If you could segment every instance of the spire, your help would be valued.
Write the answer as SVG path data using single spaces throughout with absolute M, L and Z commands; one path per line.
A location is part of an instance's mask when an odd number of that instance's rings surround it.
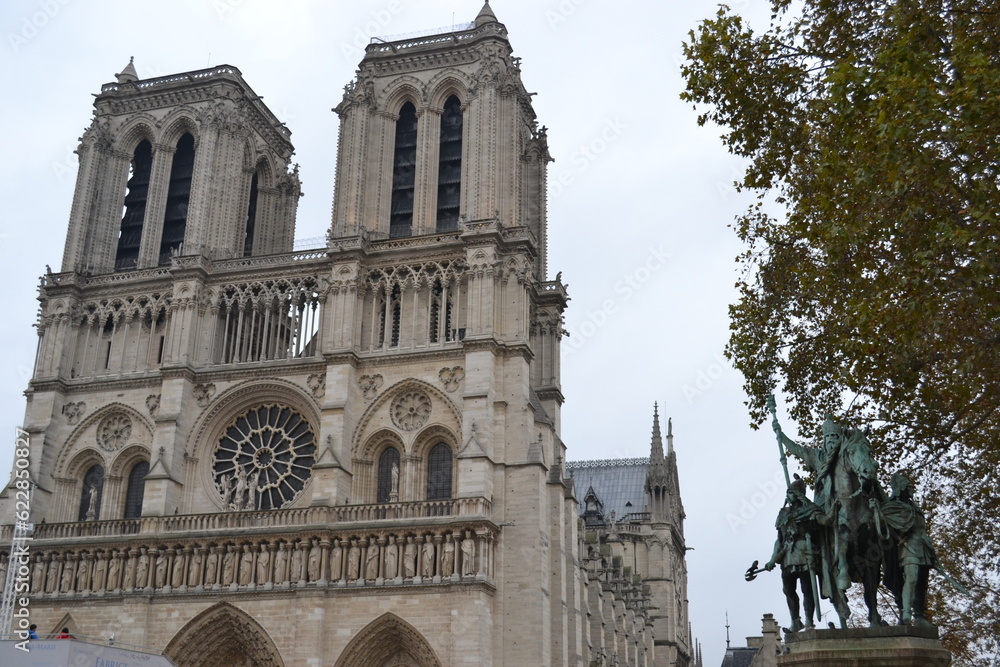
M 730 626 L 728 616 L 728 610 L 726 610 L 726 623 L 725 628 L 726 626 L 727 646 L 727 651 L 730 647 Z
M 661 436 L 658 411 L 658 403 L 654 403 L 654 409 L 653 426 L 651 444 L 651 457 L 650 461 L 651 465 L 655 465 L 662 464 L 664 460 L 664 455 Z
M 482 9 L 476 17 L 475 22 L 476 27 L 479 27 L 485 24 L 493 22 L 498 22 L 497 18 L 490 7 L 489 0 L 486 1 Z
M 139 79 L 134 64 L 134 56 L 130 58 L 130 62 L 120 73 L 116 74 L 117 82 L 122 83 L 138 81 Z

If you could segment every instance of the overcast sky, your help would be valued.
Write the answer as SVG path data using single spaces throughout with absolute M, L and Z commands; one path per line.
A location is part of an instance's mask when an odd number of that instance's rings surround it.
M 723 358 L 740 246 L 729 224 L 750 200 L 731 189 L 742 165 L 721 146 L 718 128 L 698 128 L 695 111 L 681 101 L 680 45 L 691 28 L 717 10 L 713 1 L 493 0 L 494 11 L 507 28 L 541 124 L 548 125 L 553 162 L 549 172 L 549 278 L 561 270 L 571 296 L 563 354 L 563 435 L 572 460 L 648 456 L 654 400 L 673 422 L 687 522 L 690 616 L 708 665 L 720 665 L 725 644 L 725 614 L 728 608 L 734 645 L 759 632 L 761 614 L 772 611 L 784 626 L 788 618 L 776 571 L 747 584 L 742 574 L 753 560 L 768 560 L 774 537 L 773 522 L 784 495 L 773 432 L 750 430 L 739 375 Z M 340 100 L 370 36 L 408 33 L 473 20 L 481 0 L 284 0 L 88 0 L 8 0 L 0 6 L 4 155 L 1 161 L 0 269 L 4 278 L 0 423 L 9 435 L 0 442 L 0 469 L 9 470 L 35 350 L 36 285 L 47 264 L 59 269 L 75 179 L 77 139 L 90 121 L 93 95 L 134 57 L 139 77 L 148 78 L 226 63 L 238 67 L 246 80 L 291 130 L 305 195 L 299 203 L 297 239 L 323 237 L 330 223 L 338 120 L 331 110 Z M 764 0 L 735 0 L 731 5 L 763 27 L 770 9 Z

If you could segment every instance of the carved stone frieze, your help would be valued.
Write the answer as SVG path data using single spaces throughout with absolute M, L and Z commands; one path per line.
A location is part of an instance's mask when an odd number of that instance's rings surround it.
M 152 394 L 146 397 L 146 406 L 151 416 L 155 417 L 158 412 L 160 404 L 161 394 Z
M 216 387 L 214 383 L 207 383 L 195 385 L 193 394 L 198 406 L 203 408 L 208 406 L 216 392 Z
M 457 390 L 465 376 L 464 368 L 461 366 L 455 366 L 450 368 L 446 367 L 441 369 L 439 373 L 439 378 L 447 392 L 453 392 Z
M 362 375 L 359 381 L 359 387 L 362 391 L 365 399 L 370 400 L 374 399 L 377 394 L 379 389 L 384 383 L 384 377 L 380 374 L 373 374 L 371 375 Z

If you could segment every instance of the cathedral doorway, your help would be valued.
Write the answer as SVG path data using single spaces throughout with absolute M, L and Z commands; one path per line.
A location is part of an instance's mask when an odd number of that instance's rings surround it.
M 187 623 L 175 636 L 165 649 L 165 653 L 180 667 L 285 667 L 283 662 L 273 642 L 260 624 L 242 610 L 223 602 L 207 609 Z
M 394 614 L 388 613 L 373 621 L 352 639 L 337 662 L 335 667 L 440 667 L 440 662 L 425 638 L 413 626 Z

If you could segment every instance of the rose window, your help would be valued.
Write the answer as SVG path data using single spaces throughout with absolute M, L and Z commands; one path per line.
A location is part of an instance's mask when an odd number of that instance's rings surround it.
M 309 424 L 301 414 L 287 407 L 279 405 L 263 405 L 249 410 L 234 420 L 220 440 L 214 456 L 213 480 L 227 510 L 266 510 L 280 508 L 292 502 L 300 493 L 310 476 L 316 453 L 315 436 Z
M 431 411 L 431 401 L 428 396 L 421 392 L 415 391 L 403 394 L 394 401 L 391 411 L 392 419 L 396 426 L 406 431 L 413 431 L 421 427 L 428 421 Z
M 98 427 L 98 441 L 102 448 L 108 451 L 115 451 L 126 445 L 131 434 L 132 423 L 129 417 L 123 414 L 113 414 L 104 419 Z

